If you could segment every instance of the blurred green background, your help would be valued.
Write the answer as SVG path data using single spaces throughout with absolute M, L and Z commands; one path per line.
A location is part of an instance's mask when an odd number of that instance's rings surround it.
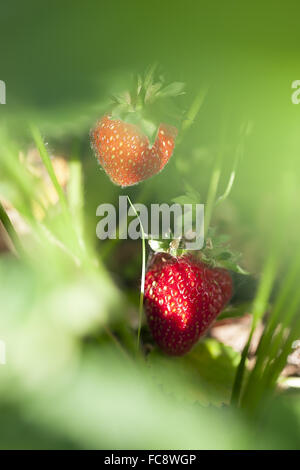
M 188 187 L 199 193 L 199 203 L 205 202 L 215 158 L 221 147 L 224 157 L 218 193 L 226 187 L 243 130 L 247 129 L 243 151 L 230 197 L 214 212 L 213 221 L 219 231 L 231 234 L 233 247 L 242 253 L 241 263 L 258 281 L 272 240 L 278 235 L 276 249 L 280 258 L 274 286 L 279 286 L 299 246 L 300 107 L 291 103 L 292 82 L 300 78 L 299 43 L 299 5 L 295 2 L 272 2 L 136 1 L 13 1 L 0 3 L 0 79 L 6 82 L 7 105 L 0 105 L 0 195 L 14 207 L 28 226 L 21 234 L 28 255 L 21 260 L 6 252 L 0 258 L 0 338 L 7 344 L 7 366 L 0 366 L 0 448 L 298 448 L 300 440 L 300 397 L 296 391 L 267 399 L 262 411 L 250 419 L 235 409 L 221 406 L 228 403 L 239 354 L 211 339 L 200 343 L 195 352 L 196 364 L 189 358 L 175 365 L 155 356 L 145 365 L 141 357 L 133 361 L 137 316 L 141 256 L 140 242 L 113 243 L 96 240 L 96 207 L 102 203 L 116 203 L 120 194 L 128 194 L 134 202 L 169 202 L 186 193 Z M 178 115 L 187 111 L 201 90 L 207 90 L 202 107 L 164 171 L 141 185 L 124 190 L 113 185 L 97 164 L 89 145 L 89 129 L 109 108 L 110 96 L 127 88 L 133 74 L 141 73 L 155 61 L 168 80 L 186 82 L 186 94 L 177 98 Z M 64 158 L 68 163 L 70 173 L 69 196 L 73 226 L 85 243 L 79 245 L 69 221 L 60 219 L 63 212 L 58 202 L 49 206 L 43 219 L 35 214 L 42 189 L 39 181 L 19 165 L 20 151 L 25 159 L 35 145 L 30 129 L 32 123 L 39 128 L 50 154 Z M 165 392 L 159 385 L 161 372 L 169 372 Z M 251 280 L 246 287 L 246 300 L 253 300 L 253 289 Z M 177 125 L 174 109 L 170 109 L 170 122 Z M 129 354 L 119 351 L 119 339 Z M 178 368 L 183 370 L 182 379 L 178 380 Z
M 144 71 L 149 64 L 158 61 L 168 79 L 187 82 L 187 93 L 178 104 L 186 110 L 200 89 L 208 86 L 208 94 L 201 112 L 188 139 L 201 150 L 214 151 L 219 141 L 221 116 L 225 114 L 228 125 L 227 146 L 227 160 L 230 169 L 230 157 L 236 145 L 236 136 L 242 123 L 250 121 L 252 128 L 245 155 L 239 170 L 239 184 L 234 189 L 233 196 L 241 203 L 243 223 L 252 222 L 267 193 L 275 192 L 284 168 L 292 168 L 297 163 L 299 108 L 291 103 L 291 82 L 299 77 L 297 13 L 294 2 L 287 2 L 284 8 L 278 3 L 253 2 L 246 5 L 235 2 L 192 2 L 135 2 L 86 2 L 84 7 L 81 2 L 12 2 L 1 5 L 1 78 L 7 84 L 7 105 L 1 107 L 1 122 L 16 121 L 23 130 L 27 118 L 36 118 L 50 145 L 56 137 L 68 135 L 82 139 L 85 158 L 89 152 L 87 130 L 105 109 L 109 96 L 126 87 L 131 74 Z M 209 178 L 203 168 L 193 171 L 198 162 L 197 155 L 191 155 L 191 145 L 176 158 L 190 161 L 190 172 L 179 178 L 175 172 L 176 162 L 172 161 L 167 176 L 164 172 L 156 178 L 152 185 L 159 186 L 162 201 L 181 191 L 184 176 L 195 186 L 200 186 L 198 178 Z M 104 176 L 97 173 L 97 182 L 110 186 Z M 198 151 L 198 157 L 208 161 L 209 156 Z M 96 194 L 97 202 L 101 200 L 101 194 Z M 171 184 L 163 185 L 166 177 Z M 18 132 L 14 125 L 12 132 Z

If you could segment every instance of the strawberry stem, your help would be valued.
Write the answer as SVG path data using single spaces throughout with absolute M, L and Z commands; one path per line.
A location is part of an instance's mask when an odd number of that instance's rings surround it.
M 140 346 L 140 338 L 142 321 L 143 309 L 144 293 L 145 281 L 146 259 L 146 258 L 145 235 L 142 223 L 140 218 L 136 210 L 129 197 L 128 195 L 127 197 L 130 205 L 139 221 L 141 229 L 142 235 L 142 263 L 141 286 L 140 292 L 139 311 L 139 321 L 138 325 L 137 344 L 137 350 L 139 350 Z
M 182 142 L 184 135 L 188 130 L 194 122 L 196 117 L 200 110 L 205 99 L 207 93 L 207 89 L 201 89 L 197 96 L 195 98 L 186 114 L 181 126 L 180 132 L 176 143 L 177 146 Z
M 249 128 L 249 123 L 248 123 L 242 128 L 246 130 L 244 132 L 242 129 L 240 141 L 237 146 L 234 160 L 232 170 L 230 174 L 229 180 L 224 192 L 220 197 L 216 200 L 215 205 L 218 205 L 224 201 L 229 195 L 232 189 L 235 180 L 237 168 L 240 160 L 244 152 L 244 140 L 247 130 L 248 126 Z
M 223 147 L 225 135 L 225 125 L 226 124 L 222 123 L 221 136 L 220 143 L 212 174 L 208 191 L 206 207 L 205 216 L 205 224 L 204 235 L 205 239 L 210 225 L 212 214 L 213 208 L 215 204 L 216 197 L 220 179 L 222 168 L 223 154 L 224 156 Z

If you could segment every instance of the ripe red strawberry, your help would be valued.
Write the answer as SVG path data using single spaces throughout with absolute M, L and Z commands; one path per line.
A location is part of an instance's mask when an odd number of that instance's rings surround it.
M 231 297 L 232 293 L 232 280 L 230 274 L 225 269 L 213 268 L 201 262 L 192 256 L 188 255 L 177 258 L 165 253 L 159 253 L 154 255 L 146 274 L 144 303 L 148 323 L 153 337 L 162 350 L 169 355 L 182 355 L 188 352 L 209 327 Z
M 104 116 L 91 131 L 91 139 L 92 145 L 99 162 L 112 181 L 116 184 L 124 187 L 136 184 L 152 176 L 161 171 L 171 157 L 174 148 L 177 131 L 175 127 L 163 125 L 160 126 L 156 140 L 153 146 L 150 149 L 148 138 L 140 132 L 137 126 L 117 119 L 113 120 L 108 116 Z
M 227 303 L 228 303 L 232 296 L 232 279 L 229 273 L 226 269 L 222 268 L 215 268 L 210 270 L 208 274 L 212 279 L 218 283 L 221 288 L 223 297 L 223 301 L 225 307 Z

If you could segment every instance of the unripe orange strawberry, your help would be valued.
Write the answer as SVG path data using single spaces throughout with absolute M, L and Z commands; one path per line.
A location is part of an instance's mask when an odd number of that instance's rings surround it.
M 109 116 L 104 116 L 91 131 L 91 142 L 99 163 L 113 182 L 118 185 L 124 187 L 133 185 L 147 179 L 162 170 L 172 155 L 175 144 L 175 139 L 177 132 L 175 127 L 164 125 L 160 125 L 154 145 L 150 149 L 148 137 L 141 133 L 137 126 L 123 121 L 119 119 L 110 119 Z

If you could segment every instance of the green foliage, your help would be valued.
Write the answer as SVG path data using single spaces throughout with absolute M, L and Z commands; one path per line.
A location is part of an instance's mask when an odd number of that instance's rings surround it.
M 192 9 L 183 7 L 181 2 L 160 2 L 144 11 L 141 2 L 94 2 L 84 11 L 80 2 L 72 2 L 72 9 L 55 0 L 45 15 L 42 3 L 32 0 L 15 5 L 12 1 L 1 5 L 0 28 L 1 74 L 7 85 L 7 104 L 0 107 L 0 209 L 1 231 L 9 238 L 12 251 L 0 253 L 0 339 L 6 343 L 7 365 L 0 365 L 0 448 L 222 448 L 228 449 L 299 448 L 300 397 L 296 388 L 282 389 L 282 372 L 295 339 L 300 337 L 299 177 L 299 108 L 290 103 L 290 82 L 299 75 L 297 15 L 284 8 L 271 10 L 259 4 L 260 16 L 247 15 L 235 5 L 221 2 L 212 14 L 211 6 L 194 2 Z M 99 203 L 116 203 L 120 194 L 127 194 L 133 202 L 158 203 L 173 201 L 180 203 L 205 203 L 207 251 L 225 267 L 239 271 L 240 260 L 245 271 L 253 273 L 258 283 L 256 295 L 245 303 L 237 287 L 233 303 L 219 316 L 221 320 L 252 313 L 253 325 L 242 355 L 214 340 L 204 339 L 184 358 L 169 358 L 152 349 L 153 343 L 143 327 L 138 351 L 141 257 L 140 243 L 123 240 L 98 241 L 95 236 L 96 208 Z M 118 117 L 126 111 L 128 122 L 138 123 L 151 142 L 161 121 L 178 126 L 179 133 L 174 155 L 162 173 L 139 186 L 124 191 L 112 185 L 91 156 L 87 134 L 95 121 L 110 110 Z M 57 154 L 68 163 L 69 181 L 64 188 L 58 182 L 52 165 Z M 250 369 L 248 354 L 255 327 L 262 320 L 265 329 Z M 155 58 L 168 70 L 165 82 L 158 68 L 150 67 L 144 76 L 139 73 Z M 39 149 L 38 173 L 32 172 L 27 160 L 28 153 Z M 230 245 L 243 257 L 233 256 L 224 232 L 230 234 Z M 50 185 L 55 202 L 46 197 Z M 242 277 L 246 291 L 250 276 Z M 127 86 L 131 75 L 135 76 L 133 86 Z M 170 76 L 177 81 L 168 86 Z M 234 406 L 229 405 L 232 393 Z
M 230 348 L 212 339 L 208 339 L 195 346 L 191 352 L 181 358 L 169 358 L 157 351 L 151 353 L 148 360 L 151 370 L 156 382 L 161 385 L 165 393 L 181 401 L 192 403 L 196 403 L 206 406 L 210 404 L 218 406 L 229 403 L 232 386 L 236 367 L 239 363 L 240 355 Z

